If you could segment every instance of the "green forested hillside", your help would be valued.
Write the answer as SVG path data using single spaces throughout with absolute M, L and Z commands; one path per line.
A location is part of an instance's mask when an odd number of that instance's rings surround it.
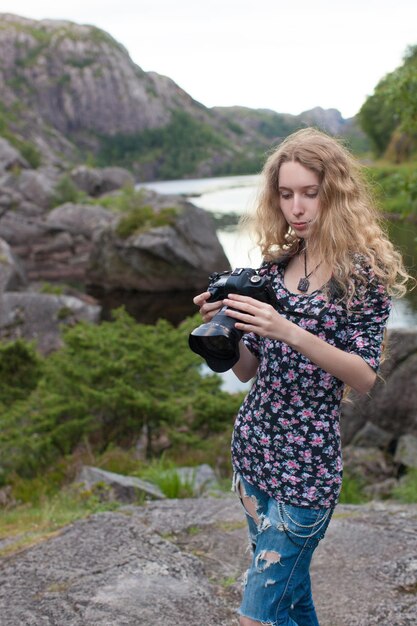
M 359 113 L 359 118 L 363 129 L 371 140 L 375 153 L 379 157 L 386 156 L 390 161 L 400 162 L 408 159 L 415 154 L 417 135 L 417 45 L 409 47 L 404 57 L 403 64 L 380 80 L 371 96 L 367 98 Z

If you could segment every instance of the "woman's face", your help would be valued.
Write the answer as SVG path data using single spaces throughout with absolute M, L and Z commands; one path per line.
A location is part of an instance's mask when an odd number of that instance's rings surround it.
M 306 168 L 296 161 L 282 163 L 279 172 L 279 188 L 280 208 L 287 222 L 299 237 L 304 239 L 308 239 L 311 229 L 311 225 L 317 218 L 319 214 L 319 179 L 316 173 Z

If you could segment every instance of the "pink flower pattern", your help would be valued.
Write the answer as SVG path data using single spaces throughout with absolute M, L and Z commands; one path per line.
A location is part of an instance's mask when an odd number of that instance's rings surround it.
M 235 424 L 232 442 L 232 457 L 234 469 L 249 482 L 257 485 L 276 500 L 297 506 L 318 507 L 332 507 L 337 503 L 342 481 L 342 466 L 339 423 L 344 384 L 285 343 L 248 334 L 244 336 L 245 345 L 260 359 L 257 376 L 239 411 Z M 265 264 L 261 272 L 269 275 L 279 303 L 279 313 L 334 346 L 362 357 L 374 370 L 378 368 L 384 329 L 390 312 L 391 300 L 369 269 L 361 265 L 357 268 L 365 275 L 366 282 L 359 285 L 354 299 L 348 308 L 339 302 L 336 294 L 328 299 L 321 289 L 309 294 L 292 294 L 285 287 L 283 277 L 285 266 L 280 263 Z

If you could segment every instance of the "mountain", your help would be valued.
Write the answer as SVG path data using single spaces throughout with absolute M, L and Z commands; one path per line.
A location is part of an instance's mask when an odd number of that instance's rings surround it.
M 265 110 L 254 110 L 237 107 L 208 109 L 196 101 L 169 78 L 153 72 L 145 72 L 132 61 L 126 49 L 107 33 L 93 26 L 81 25 L 66 21 L 45 20 L 37 21 L 9 14 L 0 14 L 0 135 L 14 145 L 32 166 L 47 164 L 61 166 L 87 160 L 98 165 L 118 164 L 130 168 L 138 179 L 164 178 L 242 173 L 258 170 L 265 154 L 273 142 L 300 126 L 313 123 L 331 131 L 346 126 L 338 111 L 317 109 L 298 116 L 285 115 Z

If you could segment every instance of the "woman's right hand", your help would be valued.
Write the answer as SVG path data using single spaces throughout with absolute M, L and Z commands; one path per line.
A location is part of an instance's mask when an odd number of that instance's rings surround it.
M 211 295 L 210 292 L 206 291 L 194 297 L 193 300 L 194 304 L 199 307 L 199 312 L 201 315 L 204 323 L 209 322 L 220 310 L 224 306 L 222 301 L 211 302 L 207 302 Z

